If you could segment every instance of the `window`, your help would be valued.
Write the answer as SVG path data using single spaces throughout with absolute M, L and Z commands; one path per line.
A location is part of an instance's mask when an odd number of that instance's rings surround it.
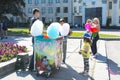
M 23 8 L 22 11 L 23 12 L 25 13 L 25 8 Z
M 45 14 L 46 12 L 46 8 L 44 7 L 42 7 L 42 14 Z
M 75 5 L 74 7 L 74 13 L 78 12 L 77 11 L 77 7 Z
M 56 13 L 60 13 L 60 7 L 57 7 L 56 9 Z
M 68 22 L 68 17 L 64 17 L 65 22 Z
M 64 7 L 64 13 L 68 13 L 68 7 Z
M 56 3 L 60 3 L 60 0 L 56 0 Z
M 52 4 L 53 2 L 53 0 L 48 0 L 48 3 Z
M 28 13 L 32 14 L 30 13 L 32 13 L 32 8 L 28 8 Z
M 81 1 L 83 0 L 79 0 L 79 3 L 83 2 Z
M 120 8 L 120 0 L 119 2 L 119 10 Z
M 95 1 L 92 1 L 92 5 L 95 5 Z
M 48 13 L 53 13 L 53 8 L 51 7 L 48 8 Z
M 41 3 L 46 3 L 46 0 L 41 0 Z
M 120 23 L 120 15 L 119 17 L 119 25 Z
M 82 13 L 82 6 L 79 6 L 79 13 Z
M 63 3 L 68 3 L 68 0 L 63 0 Z
M 109 2 L 109 9 L 112 9 L 112 2 Z
M 74 2 L 77 2 L 77 0 L 74 0 Z
M 39 0 L 35 0 L 35 4 L 39 4 Z
M 32 0 L 28 0 L 28 4 L 32 4 Z

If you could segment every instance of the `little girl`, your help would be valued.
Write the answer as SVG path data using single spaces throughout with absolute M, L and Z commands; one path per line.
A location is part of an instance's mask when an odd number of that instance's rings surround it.
M 92 20 L 91 19 L 87 19 L 85 26 L 85 29 L 90 32 L 91 27 L 92 23 Z
M 83 37 L 83 45 L 82 43 L 81 51 L 80 51 L 83 57 L 84 63 L 84 70 L 83 73 L 82 71 L 83 75 L 88 75 L 89 69 L 89 61 L 91 50 L 91 46 L 90 48 L 91 43 L 90 36 L 88 33 L 85 33 Z

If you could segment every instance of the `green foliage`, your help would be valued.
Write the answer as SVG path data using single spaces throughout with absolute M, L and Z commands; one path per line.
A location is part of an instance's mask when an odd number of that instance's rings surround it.
M 11 14 L 15 16 L 19 16 L 18 15 L 22 17 L 24 16 L 24 14 L 22 10 L 22 8 L 26 7 L 25 6 L 25 4 L 24 0 L 0 0 L 0 16 L 4 14 Z

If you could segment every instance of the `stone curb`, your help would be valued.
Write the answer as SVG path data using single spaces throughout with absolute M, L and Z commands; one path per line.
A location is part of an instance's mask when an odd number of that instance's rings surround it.
M 15 71 L 15 66 L 16 58 L 13 58 L 13 59 L 9 61 L 6 63 L 7 62 L 0 63 L 0 76 L 4 76 L 5 75 L 9 73 L 10 72 Z M 28 53 L 29 55 L 29 60 L 32 56 L 32 54 Z M 0 77 L 0 78 L 1 78 L 2 77 Z

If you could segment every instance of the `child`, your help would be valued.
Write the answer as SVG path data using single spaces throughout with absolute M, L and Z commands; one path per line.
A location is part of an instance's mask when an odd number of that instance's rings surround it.
M 84 70 L 83 73 L 82 71 L 83 75 L 88 75 L 89 69 L 89 61 L 91 50 L 91 46 L 90 48 L 91 43 L 90 36 L 88 33 L 85 33 L 83 37 L 83 42 L 80 53 L 82 54 L 84 61 Z
M 90 32 L 91 27 L 92 23 L 92 20 L 90 19 L 88 19 L 85 25 L 85 29 Z
M 92 24 L 92 20 L 91 19 L 87 19 L 87 21 L 85 25 L 86 33 L 88 33 L 90 35 L 90 39 L 92 42 L 92 34 L 91 30 Z

